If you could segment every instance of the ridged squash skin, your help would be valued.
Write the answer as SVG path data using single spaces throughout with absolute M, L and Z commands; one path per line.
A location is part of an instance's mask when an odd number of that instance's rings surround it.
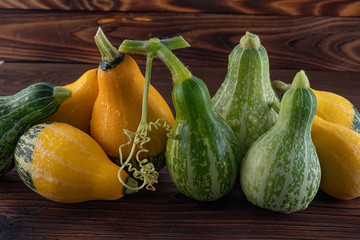
M 238 175 L 238 166 L 240 153 L 235 136 L 231 129 L 225 122 L 221 116 L 216 112 L 211 102 L 210 94 L 204 82 L 193 76 L 189 79 L 175 84 L 173 89 L 172 96 L 176 112 L 176 118 L 172 132 L 173 137 L 170 137 L 167 142 L 166 153 L 166 161 L 170 176 L 173 182 L 180 192 L 189 197 L 201 201 L 213 201 L 220 198 L 229 192 L 232 188 Z
M 91 132 L 90 131 L 90 122 L 92 114 L 92 109 L 98 93 L 97 69 L 92 69 L 85 72 L 79 79 L 74 82 L 64 86 L 72 91 L 72 97 L 63 103 L 55 114 L 41 121 L 42 123 L 55 121 L 67 123 L 87 133 Z
M 251 147 L 242 162 L 240 173 L 241 186 L 248 200 L 257 206 L 274 211 L 286 213 L 290 213 L 301 210 L 306 209 L 317 193 L 320 183 L 321 173 L 319 160 L 313 143 L 311 137 L 311 128 L 316 109 L 316 98 L 313 92 L 307 87 L 291 87 L 284 95 L 281 102 L 281 107 L 278 120 L 274 127 L 260 137 Z M 293 84 L 296 83 L 299 78 L 295 77 Z
M 313 90 L 316 96 L 317 100 L 317 106 L 316 115 L 325 120 L 348 128 L 360 133 L 360 115 L 358 111 L 354 105 L 350 101 L 343 97 L 337 94 L 331 92 L 323 91 Z
M 275 124 L 278 115 L 271 107 L 272 101 L 280 101 L 271 84 L 269 69 L 269 58 L 266 50 L 260 43 L 258 36 L 248 33 L 241 38 L 240 43 L 232 51 L 229 57 L 228 71 L 224 81 L 212 99 L 215 108 L 220 115 L 225 119 L 236 135 L 243 156 L 254 141 Z
M 131 56 L 121 53 L 117 64 L 113 67 L 107 67 L 110 63 L 102 62 L 99 67 L 97 76 L 99 85 L 99 92 L 94 104 L 91 121 L 90 134 L 102 147 L 109 156 L 119 158 L 119 146 L 128 142 L 128 138 L 123 131 L 125 129 L 136 133 L 141 117 L 142 109 L 142 100 L 145 80 L 137 64 Z M 148 104 L 148 122 L 153 122 L 162 117 L 171 127 L 174 121 L 174 117 L 169 106 L 164 99 L 154 87 L 150 84 Z M 141 155 L 142 158 L 164 155 L 167 138 L 167 130 L 161 127 L 157 130 L 149 131 L 148 135 L 152 140 L 143 146 L 150 151 Z M 122 150 L 123 158 L 127 158 L 130 152 L 130 146 L 125 146 Z M 164 166 L 165 160 L 163 161 L 155 161 L 154 164 L 163 162 L 163 164 L 156 166 L 158 170 Z
M 52 83 L 42 82 L 33 84 L 17 93 L 11 96 L 6 96 L 0 97 L 0 176 L 5 174 L 12 170 L 14 166 L 14 159 L 13 152 L 18 138 L 32 125 L 38 121 L 55 113 L 62 102 L 71 97 L 71 91 L 68 89 L 60 87 L 55 87 Z
M 357 132 L 347 127 L 330 122 L 316 116 L 312 126 L 312 139 L 315 145 L 320 162 L 322 175 L 320 189 L 331 196 L 343 200 L 348 200 L 356 198 L 360 196 L 360 134 Z
M 114 200 L 122 197 L 125 193 L 125 189 L 118 179 L 118 173 L 119 167 L 110 160 L 99 144 L 94 141 L 89 135 L 78 129 L 68 124 L 57 122 L 40 124 L 33 126 L 21 136 L 16 146 L 15 153 L 16 167 L 20 177 L 27 186 L 34 191 L 44 197 L 50 200 L 63 203 L 74 203 L 92 200 Z M 121 177 L 125 182 L 129 175 L 125 171 L 121 171 Z

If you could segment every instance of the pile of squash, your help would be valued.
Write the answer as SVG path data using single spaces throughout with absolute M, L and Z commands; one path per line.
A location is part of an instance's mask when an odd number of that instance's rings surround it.
M 349 200 L 360 196 L 360 114 L 348 100 L 334 93 L 311 89 L 309 80 L 304 71 L 298 71 L 291 84 L 270 80 L 268 55 L 258 36 L 247 32 L 229 55 L 228 74 L 212 99 L 205 83 L 191 73 L 170 50 L 188 45 L 183 39 L 136 41 L 125 40 L 118 50 L 113 48 L 100 29 L 95 40 L 103 58 L 98 68 L 89 70 L 76 81 L 63 87 L 56 87 L 48 83 L 37 83 L 12 96 L 0 98 L 0 139 L 1 151 L 0 174 L 7 174 L 15 164 L 19 175 L 26 185 L 39 194 L 50 200 L 67 203 L 99 199 L 113 200 L 136 191 L 139 183 L 131 173 L 122 168 L 120 159 L 131 157 L 137 150 L 139 159 L 147 159 L 158 172 L 166 163 L 171 179 L 180 192 L 189 197 L 201 201 L 215 201 L 230 192 L 236 181 L 240 181 L 244 193 L 248 200 L 257 206 L 279 212 L 288 213 L 306 209 L 320 189 L 337 199 Z M 148 151 L 131 148 L 129 132 L 136 132 L 144 114 L 143 100 L 146 81 L 135 61 L 125 52 L 140 53 L 160 58 L 170 70 L 174 84 L 172 94 L 176 115 L 175 119 L 166 102 L 153 86 L 149 86 L 146 105 L 147 121 L 154 122 L 163 118 L 172 129 L 154 128 L 147 132 L 146 141 L 141 145 Z M 281 100 L 273 87 L 280 89 L 283 93 Z

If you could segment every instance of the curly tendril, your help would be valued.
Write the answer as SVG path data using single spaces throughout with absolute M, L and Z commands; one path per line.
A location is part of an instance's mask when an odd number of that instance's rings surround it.
M 118 179 L 126 188 L 134 190 L 139 190 L 145 187 L 149 190 L 155 190 L 154 184 L 158 182 L 159 173 L 155 169 L 154 165 L 150 162 L 148 158 L 142 159 L 140 158 L 140 154 L 150 152 L 143 146 L 152 140 L 147 134 L 153 128 L 157 129 L 162 126 L 167 132 L 167 137 L 175 137 L 171 130 L 172 127 L 162 118 L 158 119 L 154 122 L 147 123 L 147 111 L 149 90 L 151 74 L 152 62 L 153 58 L 157 57 L 161 58 L 158 51 L 160 48 L 173 49 L 188 47 L 191 46 L 181 37 L 175 37 L 175 38 L 160 40 L 156 38 L 153 38 L 147 41 L 140 41 L 124 40 L 118 50 L 122 52 L 129 52 L 145 54 L 147 55 L 144 89 L 142 107 L 142 116 L 138 128 L 136 132 L 132 132 L 128 130 L 124 130 L 125 135 L 129 138 L 127 142 L 119 147 L 120 159 L 120 168 L 118 172 Z M 136 179 L 143 181 L 142 185 L 135 188 L 128 185 L 120 178 L 120 173 L 124 168 Z M 131 150 L 128 158 L 124 161 L 122 154 L 122 148 L 131 145 Z M 131 162 L 134 157 L 140 169 L 136 169 Z M 186 70 L 185 75 L 189 72 Z
M 171 132 L 171 127 L 164 118 L 159 118 L 156 122 L 152 122 L 141 124 L 136 132 L 132 132 L 125 129 L 123 130 L 125 134 L 128 138 L 128 143 L 123 144 L 119 147 L 120 159 L 120 164 L 121 166 L 118 172 L 118 179 L 125 187 L 136 191 L 146 187 L 147 190 L 151 190 L 156 191 L 154 184 L 158 183 L 158 179 L 159 175 L 154 166 L 153 163 L 149 162 L 148 158 L 140 159 L 140 154 L 149 152 L 149 150 L 144 147 L 145 144 L 151 141 L 151 138 L 147 136 L 148 131 L 152 131 L 152 129 L 156 129 L 156 130 L 160 127 L 164 128 L 167 132 Z M 120 172 L 126 168 L 128 173 L 132 173 L 133 177 L 142 181 L 143 183 L 139 186 L 135 188 L 127 185 L 120 177 Z M 132 143 L 131 150 L 129 157 L 124 161 L 122 154 L 122 148 L 126 146 L 130 146 Z M 139 170 L 134 167 L 131 163 L 132 158 L 134 155 L 137 162 L 139 166 Z M 138 150 L 136 153 L 136 148 Z

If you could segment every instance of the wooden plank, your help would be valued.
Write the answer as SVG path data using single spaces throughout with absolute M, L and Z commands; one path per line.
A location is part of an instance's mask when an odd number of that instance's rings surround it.
M 100 25 L 115 47 L 119 46 L 124 39 L 148 39 L 152 37 L 163 38 L 182 35 L 193 47 L 175 52 L 189 67 L 198 66 L 212 67 L 217 66 L 226 67 L 229 53 L 246 31 L 250 31 L 259 35 L 269 54 L 271 67 L 278 69 L 296 69 L 315 70 L 360 71 L 360 18 L 300 17 L 272 16 L 254 16 L 211 14 L 125 13 L 73 12 L 69 14 L 65 12 L 32 12 L 0 10 L 0 59 L 5 61 L 97 63 L 101 58 L 93 40 L 97 29 Z M 144 56 L 134 56 L 139 62 L 144 63 Z
M 35 0 L 31 1 L 23 0 L 2 0 L 0 3 L 0 8 L 6 9 L 47 10 L 62 10 L 69 11 L 73 10 L 82 11 L 108 11 L 131 12 L 145 12 L 149 11 L 156 12 L 182 12 L 193 13 L 197 12 L 212 13 L 231 13 L 253 15 L 275 15 L 308 16 L 360 16 L 360 4 L 358 1 L 338 0 L 322 0 L 318 1 L 306 0 L 259 0 L 255 1 L 251 0 L 229 0 L 225 1 L 219 0 L 203 0 L 199 1 L 187 0 L 160 0 L 156 1 L 140 0 L 97 1 L 87 0 L 72 1 L 64 0 Z

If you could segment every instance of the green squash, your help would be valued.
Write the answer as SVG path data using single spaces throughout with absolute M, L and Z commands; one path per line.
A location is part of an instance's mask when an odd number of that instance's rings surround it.
M 176 119 L 168 138 L 165 155 L 167 165 L 171 179 L 180 192 L 189 197 L 201 201 L 213 201 L 220 198 L 229 192 L 232 188 L 238 175 L 240 162 L 240 153 L 236 138 L 233 132 L 221 116 L 214 109 L 208 89 L 205 83 L 190 72 L 169 49 L 174 49 L 171 45 L 172 39 L 164 43 L 158 39 L 151 39 L 145 42 L 125 40 L 121 45 L 119 49 L 126 52 L 130 51 L 134 52 L 151 54 L 153 56 L 159 57 L 167 66 L 171 71 L 174 84 L 172 93 L 172 97 L 176 112 Z M 181 38 L 182 43 L 179 45 L 189 45 Z M 144 51 L 144 49 L 151 49 L 151 53 Z
M 211 100 L 207 87 L 203 81 L 195 77 L 191 77 L 174 85 L 173 92 L 173 101 L 176 112 L 176 118 L 173 130 L 175 137 L 168 139 L 166 150 L 166 156 L 167 166 L 172 180 L 179 190 L 185 195 L 191 198 L 201 201 L 212 201 L 220 198 L 231 190 L 238 174 L 240 154 L 235 136 L 231 129 L 214 109 Z
M 305 74 L 302 70 L 295 77 L 291 87 L 284 95 L 281 104 L 278 121 L 271 129 L 260 137 L 251 147 L 242 161 L 240 175 L 241 186 L 248 200 L 259 207 L 285 213 L 292 213 L 292 212 L 305 209 L 314 198 L 319 188 L 321 173 L 319 160 L 313 143 L 311 137 L 311 129 L 316 110 L 316 99 L 315 95 L 309 87 L 309 83 Z
M 279 101 L 278 97 L 271 84 L 269 69 L 269 62 L 268 55 L 265 48 L 260 44 L 260 40 L 258 36 L 248 32 L 240 39 L 240 44 L 235 47 L 229 56 L 228 72 L 224 81 L 212 99 L 215 108 L 219 114 L 223 117 L 233 130 L 237 138 L 242 153 L 245 154 L 253 142 L 265 132 L 269 130 L 275 123 L 277 119 L 277 114 L 271 107 L 272 101 Z
M 70 97 L 72 93 L 69 89 L 61 87 L 56 87 L 50 83 L 43 82 L 39 83 L 36 83 L 11 96 L 1 96 L 0 99 L 0 176 L 5 174 L 12 170 L 15 165 L 13 153 L 17 142 L 20 136 L 34 123 L 55 113 L 59 107 L 61 103 Z

